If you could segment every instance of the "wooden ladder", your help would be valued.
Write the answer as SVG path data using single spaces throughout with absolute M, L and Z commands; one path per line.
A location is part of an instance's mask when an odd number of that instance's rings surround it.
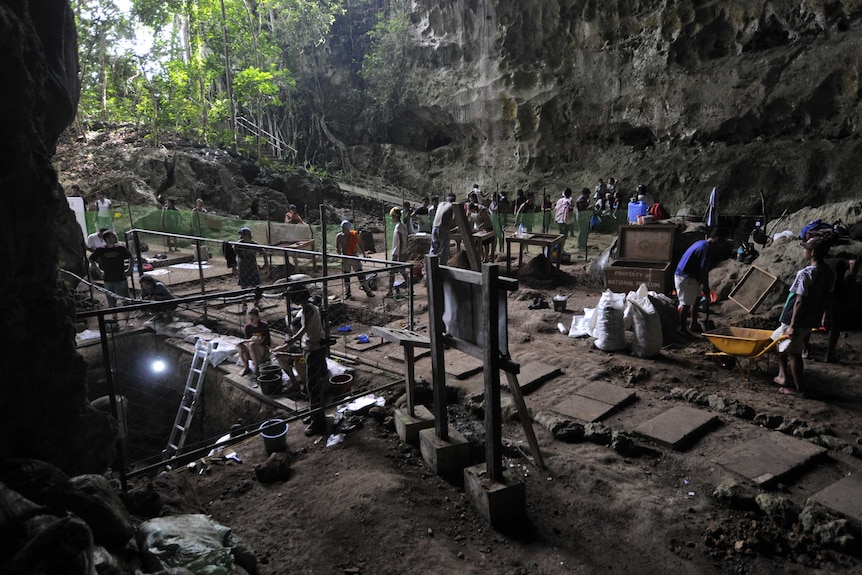
M 165 455 L 170 458 L 178 455 L 184 446 L 195 411 L 199 396 L 202 391 L 210 355 L 212 350 L 212 343 L 198 339 L 195 345 L 195 349 L 183 395 L 171 433 Z

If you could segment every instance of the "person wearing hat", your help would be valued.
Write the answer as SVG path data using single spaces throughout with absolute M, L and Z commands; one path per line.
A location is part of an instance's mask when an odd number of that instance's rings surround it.
M 402 210 L 398 207 L 394 207 L 390 210 L 389 214 L 394 225 L 393 241 L 390 260 L 397 262 L 406 262 L 408 258 L 408 244 L 409 238 L 407 225 L 402 220 Z M 386 297 L 391 297 L 393 293 L 396 271 L 390 269 L 389 280 L 389 288 Z M 406 268 L 402 268 L 400 272 L 405 282 L 409 283 L 410 277 Z
M 236 267 L 234 268 L 238 277 L 238 283 L 241 288 L 246 288 L 260 285 L 260 272 L 257 261 L 257 254 L 260 248 L 244 247 L 244 245 L 252 246 L 259 246 L 259 244 L 253 240 L 252 232 L 248 227 L 244 227 L 239 230 L 239 243 L 233 248 L 236 256 Z M 264 266 L 268 265 L 268 258 L 264 251 Z
M 341 222 L 341 232 L 336 235 L 335 242 L 336 250 L 338 254 L 346 256 L 352 256 L 352 258 L 342 258 L 342 273 L 346 274 L 355 271 L 362 271 L 362 267 L 361 263 L 358 259 L 354 259 L 358 252 L 364 258 L 366 254 L 361 244 L 358 231 L 351 229 L 351 222 L 345 220 Z M 369 298 L 374 297 L 374 293 L 369 284 L 364 274 L 359 276 L 360 286 Z M 346 300 L 351 298 L 351 286 L 349 277 L 344 278 L 345 296 Z
M 830 246 L 822 238 L 816 237 L 800 243 L 807 266 L 798 271 L 790 289 L 780 317 L 781 325 L 772 333 L 772 339 L 785 338 L 778 343 L 779 359 L 778 374 L 773 380 L 780 385 L 778 392 L 789 395 L 796 395 L 803 392 L 803 380 L 804 370 L 802 354 L 812 329 L 820 326 L 826 321 L 825 314 L 832 298 L 835 281 L 835 272 L 823 261 Z M 788 385 L 788 371 L 794 387 Z

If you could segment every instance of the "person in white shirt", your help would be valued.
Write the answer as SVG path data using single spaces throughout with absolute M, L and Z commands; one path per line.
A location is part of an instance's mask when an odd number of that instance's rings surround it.
M 556 201 L 554 209 L 554 218 L 559 227 L 559 233 L 564 236 L 563 243 L 566 241 L 570 233 L 573 209 L 572 191 L 571 188 L 566 188 L 563 192 L 563 196 Z
M 112 202 L 110 199 L 106 198 L 103 192 L 100 191 L 96 193 L 96 200 L 93 205 L 93 209 L 97 211 L 97 222 L 100 228 L 101 227 L 112 229 L 112 212 L 111 214 Z
M 409 238 L 407 225 L 402 220 L 402 209 L 394 206 L 389 213 L 392 221 L 395 225 L 393 235 L 393 241 L 390 260 L 397 262 L 406 262 L 408 254 L 408 244 Z M 389 289 L 385 297 L 391 297 L 393 293 L 396 271 L 391 270 L 389 276 Z M 410 278 L 409 274 L 406 268 L 401 268 L 400 272 L 405 281 L 409 284 Z
M 455 195 L 450 192 L 447 196 L 445 201 L 440 203 L 435 209 L 432 227 L 430 254 L 439 256 L 440 260 L 440 265 L 447 265 L 450 254 L 450 248 L 449 241 L 453 218 L 453 204 L 455 201 Z
M 86 246 L 89 251 L 93 251 L 99 247 L 104 247 L 106 243 L 103 238 L 103 233 L 110 229 L 106 227 L 101 227 L 98 231 L 91 234 L 87 237 L 86 242 Z
M 110 229 L 102 227 L 97 231 L 87 237 L 85 243 L 88 252 L 92 252 L 101 247 L 105 247 L 106 243 L 103 238 L 103 234 Z M 103 275 L 99 266 L 90 261 L 89 268 L 90 278 L 103 279 Z

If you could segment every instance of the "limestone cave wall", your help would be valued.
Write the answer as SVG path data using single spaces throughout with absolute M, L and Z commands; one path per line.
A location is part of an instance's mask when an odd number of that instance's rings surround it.
M 86 365 L 75 350 L 74 332 L 68 302 L 57 279 L 58 257 L 57 216 L 66 205 L 49 159 L 58 135 L 73 118 L 78 96 L 76 37 L 71 11 L 66 0 L 5 0 L 0 3 L 0 129 L 0 187 L 3 203 L 0 213 L 0 253 L 3 263 L 0 279 L 0 351 L 0 458 L 30 457 L 47 460 L 71 474 L 104 470 L 110 462 L 117 429 L 108 417 L 91 410 L 86 400 L 84 377 Z
M 805 2 L 753 0 L 686 1 L 632 0 L 416 0 L 411 16 L 416 43 L 408 76 L 419 96 L 395 116 L 386 142 L 364 143 L 359 135 L 340 134 L 351 146 L 354 167 L 400 179 L 400 185 L 419 191 L 467 190 L 474 181 L 488 188 L 544 187 L 555 194 L 562 186 L 592 186 L 598 177 L 619 177 L 626 192 L 642 181 L 676 213 L 700 214 L 709 189 L 718 187 L 724 209 L 744 214 L 758 208 L 761 191 L 774 212 L 859 196 L 855 166 L 862 148 L 859 135 L 862 52 L 862 2 L 854 0 Z

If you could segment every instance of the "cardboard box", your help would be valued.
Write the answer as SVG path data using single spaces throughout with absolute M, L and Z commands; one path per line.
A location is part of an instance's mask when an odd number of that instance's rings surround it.
M 619 227 L 618 258 L 606 269 L 606 287 L 617 293 L 624 293 L 635 290 L 644 282 L 651 291 L 670 293 L 674 288 L 672 261 L 673 257 L 673 245 L 676 226 L 667 224 L 652 224 L 639 226 L 633 225 Z

